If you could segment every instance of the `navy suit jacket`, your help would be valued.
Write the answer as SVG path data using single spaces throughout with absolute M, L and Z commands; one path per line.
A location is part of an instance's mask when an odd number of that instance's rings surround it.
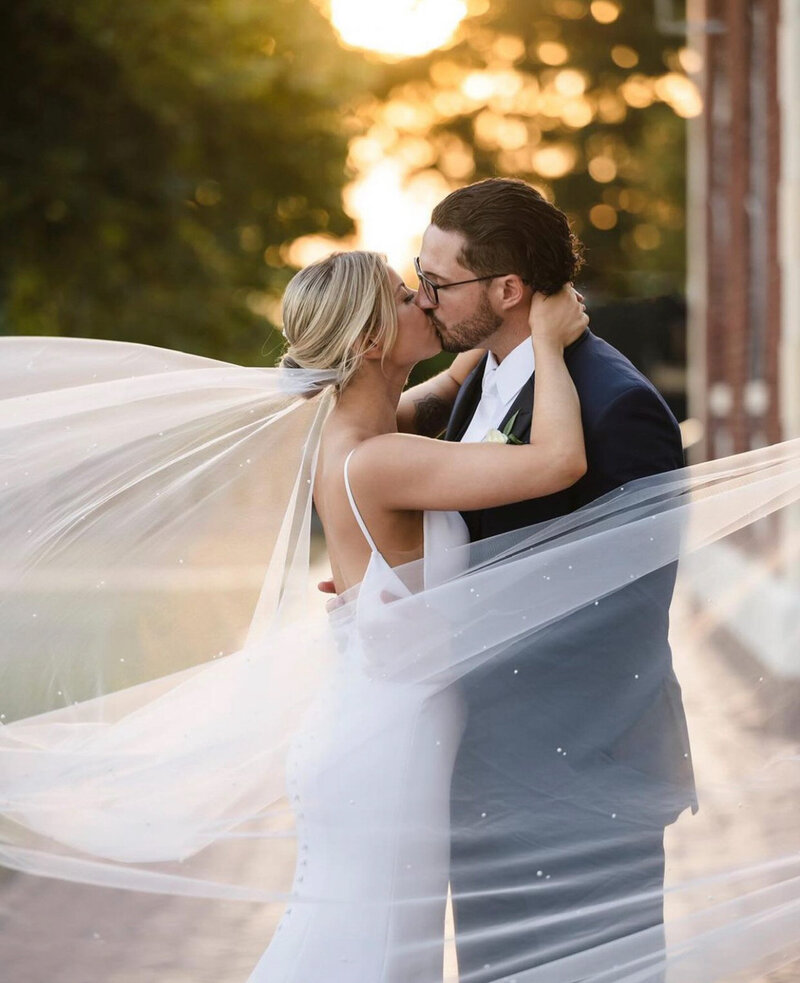
M 588 331 L 565 351 L 566 362 L 580 399 L 588 468 L 583 478 L 570 488 L 552 495 L 496 508 L 464 513 L 473 541 L 567 514 L 634 479 L 683 467 L 684 461 L 679 427 L 668 406 L 653 385 L 617 350 Z M 444 439 L 460 441 L 481 398 L 484 358 L 462 385 L 452 411 Z M 523 388 L 502 422 L 501 428 L 518 412 L 512 432 L 522 442 L 529 442 L 535 379 L 535 372 Z
M 534 796 L 556 783 L 563 794 L 571 795 L 551 748 L 570 742 L 576 801 L 590 793 L 598 806 L 607 787 L 611 812 L 624 807 L 619 798 L 627 796 L 629 807 L 655 825 L 670 823 L 687 806 L 697 807 L 686 723 L 667 638 L 670 605 L 676 570 L 673 564 L 533 635 L 466 678 L 463 689 L 469 715 L 454 775 L 453 811 L 456 825 L 469 825 L 470 803 L 490 793 L 493 783 L 524 789 Z M 565 351 L 565 359 L 580 399 L 588 467 L 585 476 L 570 488 L 552 495 L 499 507 L 463 513 L 473 542 L 565 515 L 635 479 L 684 467 L 680 427 L 659 392 L 620 352 L 588 331 Z M 484 359 L 460 388 L 445 437 L 456 442 L 463 435 L 480 399 Z M 535 372 L 510 408 L 501 427 L 517 412 L 512 432 L 522 442 L 529 442 Z M 522 659 L 533 670 L 525 673 L 508 671 Z

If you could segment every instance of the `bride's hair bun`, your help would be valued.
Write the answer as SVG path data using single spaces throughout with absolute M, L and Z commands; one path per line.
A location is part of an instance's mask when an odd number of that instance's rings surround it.
M 284 294 L 282 307 L 284 334 L 289 344 L 281 363 L 283 367 L 336 371 L 338 377 L 336 387 L 342 390 L 359 369 L 366 351 L 381 344 L 385 352 L 394 345 L 397 329 L 397 316 L 393 292 L 385 259 L 377 253 L 362 251 L 336 253 L 301 270 L 292 278 Z
M 284 354 L 281 359 L 280 364 L 280 368 L 299 369 L 304 368 L 297 361 L 297 360 L 288 354 Z

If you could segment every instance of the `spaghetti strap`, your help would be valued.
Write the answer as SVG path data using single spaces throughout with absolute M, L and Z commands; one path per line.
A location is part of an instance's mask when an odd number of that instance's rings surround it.
M 348 470 L 350 459 L 354 452 L 355 448 L 348 453 L 344 466 L 344 477 L 345 487 L 352 511 L 360 528 L 372 551 L 377 553 L 379 552 L 356 505 L 350 484 Z

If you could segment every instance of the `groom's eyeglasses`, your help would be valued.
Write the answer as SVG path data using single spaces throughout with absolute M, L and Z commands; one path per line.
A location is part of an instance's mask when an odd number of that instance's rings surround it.
M 433 304 L 438 306 L 439 302 L 439 291 L 471 283 L 489 280 L 499 277 L 509 275 L 505 273 L 501 274 L 494 274 L 451 283 L 439 284 L 434 283 L 422 272 L 419 261 L 419 256 L 414 261 L 415 272 L 426 298 Z

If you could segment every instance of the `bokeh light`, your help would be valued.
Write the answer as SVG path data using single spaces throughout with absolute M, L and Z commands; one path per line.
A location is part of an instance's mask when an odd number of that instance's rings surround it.
M 626 45 L 614 45 L 611 50 L 611 58 L 617 66 L 626 69 L 634 68 L 638 63 L 639 59 L 638 53 L 632 48 Z
M 593 206 L 590 211 L 589 216 L 592 225 L 601 230 L 610 230 L 616 226 L 618 219 L 617 211 L 610 205 L 604 203 Z
M 478 0 L 373 5 L 367 0 L 330 0 L 329 14 L 346 44 L 368 48 L 391 60 L 440 47 L 442 52 L 359 107 L 348 158 L 352 178 L 344 193 L 345 210 L 355 219 L 355 235 L 339 242 L 339 248 L 359 247 L 383 250 L 402 273 L 407 273 L 433 206 L 450 190 L 491 173 L 523 178 L 559 194 L 548 184 L 573 176 L 595 188 L 572 213 L 577 226 L 603 233 L 605 246 L 638 257 L 671 242 L 665 231 L 683 227 L 683 208 L 659 199 L 659 193 L 645 182 L 640 156 L 625 134 L 634 133 L 647 117 L 641 111 L 662 102 L 683 119 L 702 111 L 702 96 L 689 74 L 698 60 L 689 48 L 661 48 L 661 72 L 642 70 L 652 62 L 651 46 L 644 38 L 634 46 L 616 26 L 629 11 L 617 0 L 550 0 L 551 15 L 538 19 L 532 43 L 524 39 L 509 20 L 500 30 Z M 292 261 L 311 258 L 337 247 L 328 237 L 306 235 L 291 252 Z M 588 57 L 579 32 L 586 30 L 609 40 L 605 51 Z M 650 151 L 660 153 L 658 129 L 646 121 Z M 568 22 L 586 20 L 585 26 L 570 28 Z
M 592 15 L 596 21 L 602 24 L 610 24 L 617 20 L 620 14 L 620 9 L 618 5 L 610 0 L 593 0 L 590 6 L 590 10 Z
M 704 62 L 703 56 L 699 51 L 686 47 L 682 47 L 678 53 L 678 60 L 683 70 L 689 74 L 697 74 L 702 70 Z
M 656 80 L 654 87 L 655 93 L 660 99 L 669 105 L 677 115 L 686 118 L 696 117 L 702 112 L 703 104 L 702 98 L 696 84 L 690 79 L 683 75 L 671 72 Z
M 533 169 L 543 178 L 555 179 L 561 177 L 570 172 L 575 165 L 577 155 L 575 150 L 570 144 L 556 144 L 536 150 L 532 156 Z
M 612 157 L 604 155 L 599 155 L 592 158 L 588 163 L 588 170 L 592 178 L 599 183 L 607 183 L 613 181 L 617 174 L 617 167 L 616 163 Z
M 537 52 L 539 59 L 545 64 L 552 66 L 558 66 L 563 64 L 568 60 L 569 54 L 567 47 L 560 42 L 552 41 L 546 41 L 538 45 Z
M 640 109 L 649 107 L 655 101 L 655 96 L 653 83 L 648 77 L 641 74 L 630 75 L 619 89 L 624 99 L 631 107 Z
M 567 19 L 578 20 L 586 16 L 588 9 L 588 3 L 583 0 L 554 0 L 554 11 L 556 15 Z
M 566 69 L 559 72 L 555 77 L 554 84 L 557 91 L 562 95 L 569 97 L 574 97 L 582 95 L 586 89 L 587 82 L 584 74 L 579 71 L 572 69 Z
M 636 244 L 640 249 L 647 251 L 657 249 L 661 242 L 661 234 L 659 230 L 656 226 L 649 223 L 641 223 L 636 226 L 633 231 L 633 237 Z

